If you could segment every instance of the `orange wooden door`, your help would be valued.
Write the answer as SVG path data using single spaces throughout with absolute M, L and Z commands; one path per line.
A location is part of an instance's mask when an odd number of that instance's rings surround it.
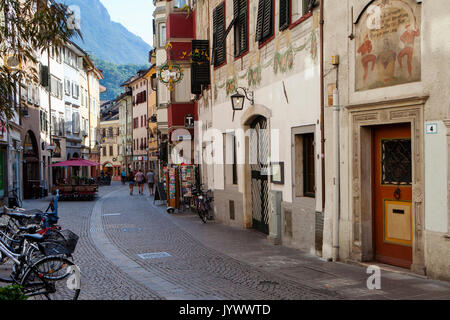
M 374 239 L 375 259 L 381 262 L 406 268 L 410 268 L 412 261 L 413 227 L 412 200 L 411 128 L 409 123 L 375 127 L 373 135 L 373 169 L 374 193 L 373 197 L 374 205 Z

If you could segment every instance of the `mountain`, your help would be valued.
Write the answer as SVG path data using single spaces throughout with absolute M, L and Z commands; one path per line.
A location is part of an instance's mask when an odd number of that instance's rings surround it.
M 103 72 L 104 79 L 100 81 L 100 84 L 106 87 L 107 91 L 101 94 L 101 100 L 114 100 L 117 96 L 123 92 L 123 88 L 119 86 L 133 75 L 137 74 L 137 70 L 146 69 L 150 66 L 147 64 L 139 65 L 131 64 L 119 65 L 109 62 L 105 61 L 94 56 L 91 57 L 96 67 L 98 67 Z
M 110 15 L 107 10 L 99 0 L 56 0 L 66 5 L 78 6 L 81 20 L 81 31 L 84 40 L 77 37 L 73 40 L 90 55 L 93 55 L 103 60 L 117 64 L 144 64 L 148 63 L 148 54 L 152 47 L 139 37 L 126 29 L 122 24 L 111 21 Z M 151 12 L 149 12 L 149 17 L 151 16 Z

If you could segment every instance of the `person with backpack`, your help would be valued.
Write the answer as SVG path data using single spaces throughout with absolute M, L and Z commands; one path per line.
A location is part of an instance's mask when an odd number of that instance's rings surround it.
M 133 195 L 133 191 L 135 182 L 135 178 L 133 174 L 132 173 L 131 171 L 130 174 L 128 177 L 128 181 L 129 185 L 130 195 Z
M 135 179 L 138 185 L 139 194 L 142 195 L 143 195 L 143 189 L 145 177 L 141 169 L 139 169 L 135 176 Z
M 154 195 L 154 175 L 153 170 L 149 170 L 151 171 L 147 172 L 147 181 L 149 189 L 149 191 L 150 195 Z

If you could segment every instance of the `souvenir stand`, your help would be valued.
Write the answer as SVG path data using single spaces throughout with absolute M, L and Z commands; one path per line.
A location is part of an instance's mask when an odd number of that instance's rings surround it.
M 166 173 L 167 197 L 167 207 L 168 205 L 167 211 L 172 214 L 175 210 L 180 208 L 180 181 L 179 168 L 177 167 L 168 168 Z
M 183 207 L 182 205 L 183 212 L 187 207 L 188 209 L 192 207 L 192 188 L 195 184 L 195 166 L 191 165 L 182 164 L 180 167 L 181 175 L 181 189 L 182 201 Z

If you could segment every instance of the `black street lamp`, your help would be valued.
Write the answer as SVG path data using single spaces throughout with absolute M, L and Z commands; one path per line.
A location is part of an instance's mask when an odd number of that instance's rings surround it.
M 251 91 L 247 89 L 242 87 L 238 87 L 235 94 L 231 95 L 231 99 L 233 112 L 233 122 L 234 120 L 235 111 L 239 111 L 243 110 L 245 99 L 249 100 L 252 106 L 253 104 L 254 106 L 254 99 L 253 95 L 254 95 L 253 91 Z M 241 89 L 244 91 L 244 94 L 240 94 L 238 90 Z

